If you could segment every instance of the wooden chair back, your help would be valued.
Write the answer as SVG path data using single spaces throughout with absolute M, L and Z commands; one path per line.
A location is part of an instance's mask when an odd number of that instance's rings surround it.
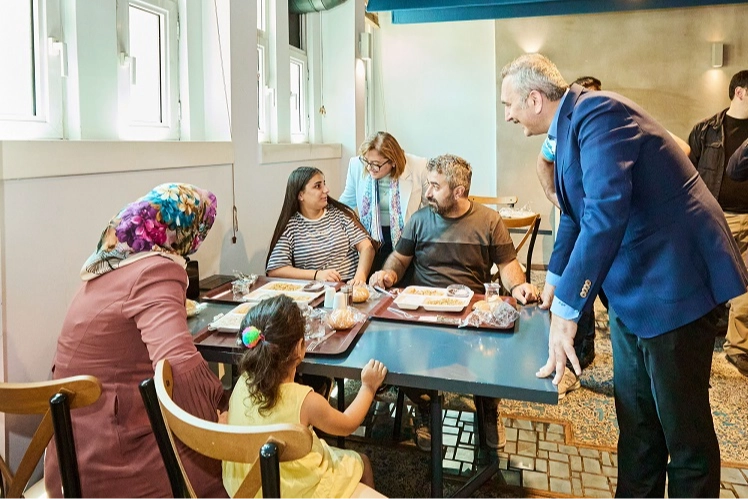
M 518 200 L 518 196 L 469 196 L 468 199 L 475 202 L 485 205 L 494 206 L 497 211 L 501 206 L 505 206 L 514 207 Z
M 80 485 L 69 410 L 87 406 L 97 401 L 101 394 L 101 385 L 97 378 L 90 376 L 75 376 L 50 381 L 27 383 L 0 383 L 0 412 L 21 415 L 41 414 L 43 417 L 32 438 L 27 449 L 14 473 L 0 456 L 0 471 L 6 497 L 21 497 L 36 467 L 53 435 L 56 440 L 64 497 L 81 497 Z
M 181 409 L 171 398 L 174 383 L 171 368 L 167 360 L 162 360 L 157 363 L 154 379 L 155 392 L 174 455 L 180 467 L 182 478 L 193 498 L 194 492 L 185 473 L 175 446 L 174 436 L 188 447 L 203 455 L 216 459 L 251 464 L 251 470 L 237 491 L 235 497 L 254 497 L 262 485 L 265 497 L 268 497 L 268 489 L 276 485 L 268 483 L 266 488 L 265 477 L 278 481 L 274 495 L 279 491 L 279 471 L 276 464 L 274 469 L 262 469 L 264 461 L 256 465 L 262 451 L 268 454 L 268 463 L 273 461 L 273 452 L 277 450 L 275 463 L 299 459 L 311 451 L 313 439 L 310 428 L 297 424 L 282 424 L 263 426 L 244 426 L 220 424 L 198 418 Z

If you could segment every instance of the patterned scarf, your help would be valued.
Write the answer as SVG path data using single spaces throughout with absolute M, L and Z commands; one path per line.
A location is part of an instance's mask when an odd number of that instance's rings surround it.
M 360 214 L 361 222 L 375 240 L 381 243 L 383 239 L 380 219 L 379 206 L 379 195 L 377 185 L 377 180 L 367 174 L 367 179 L 364 180 L 364 189 Z M 395 247 L 401 236 L 404 223 L 400 200 L 399 185 L 399 181 L 390 176 L 390 230 L 393 248 Z
M 148 256 L 161 255 L 171 258 L 178 262 L 184 263 L 184 257 L 195 252 L 207 235 L 215 220 L 217 204 L 216 196 L 208 191 L 188 184 L 170 183 L 159 185 L 145 196 L 123 208 L 109 223 L 102 233 L 97 249 L 87 260 L 81 270 L 81 276 L 84 281 L 90 280 L 123 266 Z

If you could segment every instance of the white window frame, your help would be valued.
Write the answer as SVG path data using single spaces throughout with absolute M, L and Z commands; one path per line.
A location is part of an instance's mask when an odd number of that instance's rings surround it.
M 296 64 L 301 66 L 300 72 L 301 80 L 299 100 L 299 108 L 301 129 L 298 131 L 290 130 L 291 140 L 292 143 L 299 143 L 308 142 L 309 128 L 309 120 L 307 104 L 307 98 L 309 78 L 308 71 L 308 62 L 306 53 L 292 46 L 289 46 L 289 64 Z M 293 120 L 291 115 L 289 115 L 289 128 Z M 291 104 L 290 109 L 290 113 L 296 112 Z
M 60 5 L 60 0 L 28 0 L 32 8 L 32 31 L 34 40 L 33 55 L 35 76 L 33 92 L 35 113 L 26 115 L 0 115 L 0 139 L 18 140 L 23 139 L 62 139 L 65 135 L 63 120 L 63 74 L 67 69 L 67 50 L 62 37 Z M 32 50 L 30 46 L 24 47 L 13 44 L 16 46 L 0 47 L 0 50 Z
M 267 0 L 257 0 L 257 42 L 258 64 L 258 79 L 257 83 L 258 99 L 258 142 L 270 142 L 270 109 L 272 109 L 272 104 L 269 100 L 271 93 L 269 92 L 268 79 L 269 55 L 270 55 L 268 29 L 269 25 Z
M 179 43 L 178 6 L 176 0 L 117 0 L 118 36 L 120 49 L 119 100 L 119 135 L 121 140 L 180 140 L 179 69 Z M 157 124 L 137 122 L 131 119 L 130 108 L 130 93 L 133 82 L 133 77 L 137 78 L 137 61 L 130 58 L 129 10 L 130 6 L 142 9 L 157 15 L 161 18 L 163 33 L 160 45 L 162 65 L 161 94 L 161 110 L 162 122 Z

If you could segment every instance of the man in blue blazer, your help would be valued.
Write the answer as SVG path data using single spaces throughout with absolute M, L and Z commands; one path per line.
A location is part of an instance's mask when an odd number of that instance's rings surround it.
M 667 475 L 669 497 L 718 497 L 720 473 L 719 449 L 710 409 L 708 389 L 715 332 L 716 307 L 748 289 L 747 272 L 721 210 L 685 154 L 662 126 L 632 101 L 612 92 L 589 92 L 577 85 L 568 86 L 553 63 L 540 54 L 525 54 L 502 69 L 501 101 L 505 106 L 505 120 L 522 125 L 527 136 L 547 133 L 556 140 L 555 186 L 562 213 L 542 300 L 554 315 L 551 320 L 548 362 L 537 373 L 543 378 L 555 372 L 554 383 L 559 383 L 568 359 L 577 373 L 581 373 L 573 346 L 577 320 L 602 287 L 609 298 L 610 331 L 613 348 L 615 399 L 619 428 L 617 497 L 663 497 Z

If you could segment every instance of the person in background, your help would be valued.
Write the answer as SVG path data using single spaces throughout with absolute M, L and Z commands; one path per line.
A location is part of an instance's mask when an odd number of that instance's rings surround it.
M 52 367 L 53 379 L 77 375 L 95 375 L 102 384 L 102 396 L 92 406 L 74 410 L 72 416 L 82 493 L 86 497 L 166 497 L 172 493 L 167 474 L 138 387 L 142 380 L 153 377 L 155 366 L 160 359 L 169 359 L 176 381 L 173 398 L 178 405 L 199 418 L 217 422 L 217 410 L 226 407 L 221 384 L 196 349 L 187 325 L 185 302 L 187 279 L 184 257 L 196 251 L 212 226 L 216 215 L 216 198 L 212 193 L 188 184 L 171 183 L 158 186 L 145 196 L 125 207 L 111 221 L 102 234 L 96 249 L 81 269 L 83 284 L 73 299 L 62 327 Z M 181 460 L 199 497 L 225 497 L 219 462 L 198 454 L 179 443 Z M 48 446 L 44 466 L 45 486 L 49 497 L 63 497 L 54 438 Z
M 330 197 L 323 172 L 316 168 L 304 166 L 296 169 L 289 175 L 283 206 L 271 242 L 266 264 L 267 276 L 335 282 L 350 282 L 354 284 L 365 284 L 376 252 L 370 236 L 353 211 L 349 207 Z
M 427 167 L 428 186 L 426 194 L 429 205 L 416 212 L 405 226 L 398 244 L 386 261 L 382 270 L 371 275 L 370 285 L 391 287 L 402 278 L 409 266 L 413 265 L 413 285 L 446 287 L 452 284 L 461 284 L 469 287 L 476 293 L 484 293 L 484 283 L 491 282 L 491 266 L 496 263 L 503 284 L 520 303 L 535 301 L 538 294 L 537 289 L 525 280 L 525 274 L 517 260 L 512 240 L 498 212 L 468 199 L 471 184 L 472 172 L 470 165 L 462 158 L 447 154 L 429 160 Z M 482 430 L 488 447 L 488 458 L 496 458 L 496 452 L 506 445 L 505 428 L 498 409 L 500 400 L 476 396 L 476 408 L 483 407 L 485 426 Z M 418 389 L 401 387 L 417 407 L 416 442 L 420 450 L 427 451 L 431 448 L 430 401 L 426 392 Z
M 294 382 L 295 370 L 305 356 L 304 319 L 299 308 L 289 297 L 281 295 L 262 301 L 249 311 L 242 322 L 238 342 L 245 349 L 238 362 L 240 375 L 230 399 L 227 423 L 231 425 L 249 425 L 298 424 L 315 427 L 330 435 L 347 436 L 361 425 L 374 398 L 375 393 L 387 374 L 387 368 L 378 361 L 370 360 L 361 371 L 361 387 L 356 397 L 343 413 L 334 409 L 327 400 L 309 387 Z M 367 457 L 354 451 L 330 447 L 313 432 L 312 450 L 308 455 L 297 460 L 281 463 L 281 497 L 350 497 L 359 482 L 374 488 L 372 468 Z M 225 461 L 223 465 L 223 478 L 226 489 L 232 497 L 250 470 L 252 465 Z
M 734 181 L 741 182 L 748 180 L 748 139 L 731 155 L 726 171 L 728 176 Z
M 726 168 L 729 159 L 742 143 L 748 139 L 748 70 L 742 70 L 732 76 L 729 86 L 728 94 L 731 106 L 700 122 L 694 126 L 689 136 L 691 151 L 690 158 L 712 194 L 717 200 L 724 213 L 733 236 L 744 258 L 748 256 L 748 190 L 744 185 L 727 175 Z M 741 374 L 748 377 L 748 293 L 731 299 L 724 350 L 728 361 L 735 365 Z
M 346 184 L 339 201 L 358 211 L 361 222 L 374 240 L 379 241 L 381 245 L 372 265 L 372 271 L 379 270 L 399 240 L 404 226 L 413 214 L 424 204 L 422 199 L 423 187 L 426 181 L 426 159 L 405 153 L 393 135 L 383 131 L 379 131 L 360 145 L 359 156 L 351 159 L 349 163 Z
M 709 384 L 718 305 L 746 291 L 748 275 L 719 206 L 668 132 L 635 103 L 613 92 L 589 92 L 575 84 L 568 86 L 553 62 L 539 54 L 524 54 L 502 68 L 501 101 L 505 107 L 505 121 L 522 125 L 526 136 L 545 134 L 558 138 L 556 149 L 558 198 L 562 214 L 542 296 L 544 302 L 552 301 L 548 362 L 536 373 L 540 378 L 554 375 L 553 384 L 559 384 L 569 359 L 578 375 L 581 371 L 573 346 L 577 319 L 603 285 L 608 296 L 614 372 L 614 394 L 619 431 L 617 497 L 663 497 L 667 480 L 668 497 L 718 497 L 720 488 L 720 456 L 709 400 Z

